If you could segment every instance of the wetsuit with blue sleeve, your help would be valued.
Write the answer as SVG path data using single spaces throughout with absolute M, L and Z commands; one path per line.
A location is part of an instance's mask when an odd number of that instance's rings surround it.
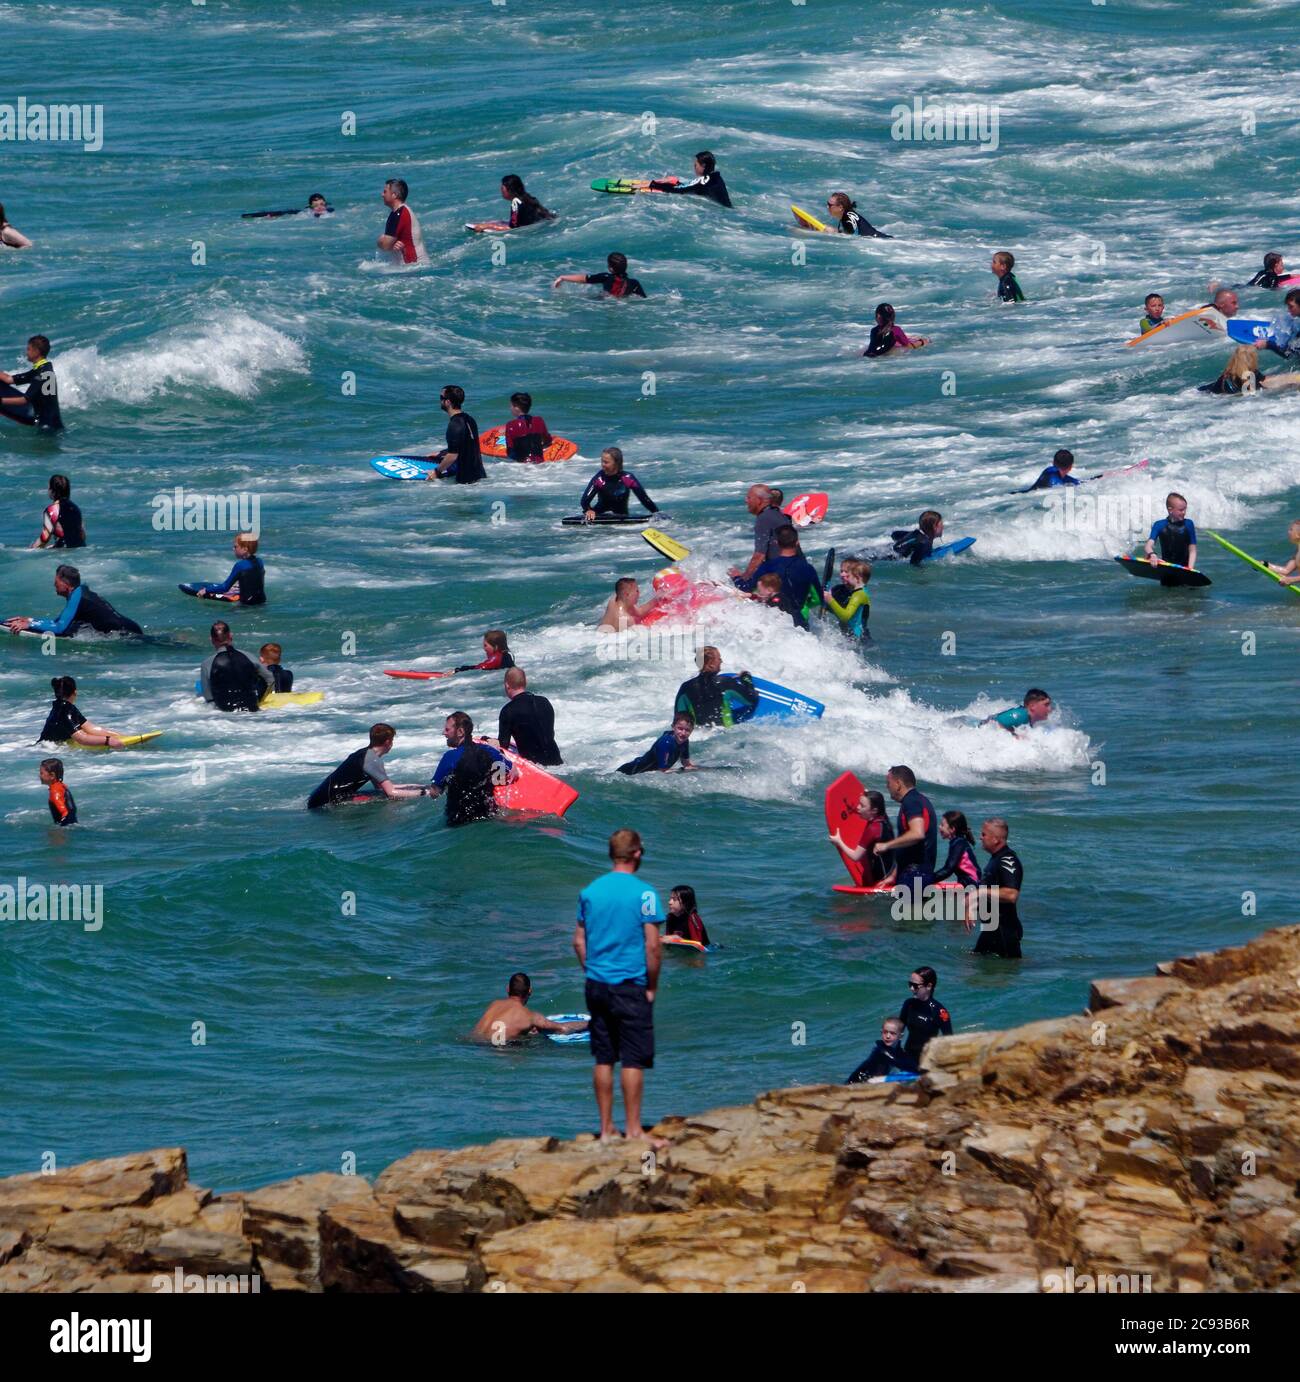
M 207 595 L 226 595 L 238 584 L 238 602 L 242 605 L 260 605 L 266 602 L 264 586 L 265 569 L 262 560 L 255 555 L 237 560 L 223 583 L 201 583 L 195 587 L 195 592 Z
M 993 722 L 1014 733 L 1016 729 L 1031 724 L 1028 708 L 1021 705 L 1009 708 L 990 717 L 985 723 Z
M 125 633 L 139 636 L 144 632 L 138 624 L 122 615 L 107 601 L 83 584 L 76 587 L 69 593 L 63 611 L 56 617 L 33 620 L 29 626 L 31 632 L 53 634 L 57 636 L 72 635 L 88 630 L 101 633 Z
M 1036 490 L 1067 486 L 1076 486 L 1081 482 L 1071 474 L 1061 472 L 1055 465 L 1049 465 L 1040 474 L 1029 489 Z
M 1194 524 L 1189 518 L 1178 523 L 1166 518 L 1155 521 L 1150 531 L 1149 540 L 1158 544 L 1162 559 L 1170 563 L 1186 566 L 1190 554 L 1190 547 L 1197 544 L 1197 536 Z
M 672 729 L 664 732 L 642 756 L 619 767 L 618 771 L 623 774 L 632 775 L 653 771 L 668 771 L 680 764 L 684 768 L 690 765 L 689 740 L 679 743 Z

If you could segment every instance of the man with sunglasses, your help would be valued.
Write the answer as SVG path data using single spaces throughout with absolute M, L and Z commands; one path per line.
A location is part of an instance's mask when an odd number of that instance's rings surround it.
M 445 448 L 429 458 L 438 462 L 436 469 L 426 474 L 427 480 L 452 478 L 459 484 L 472 484 L 486 478 L 479 443 L 479 429 L 476 420 L 462 409 L 466 392 L 458 386 L 448 385 L 441 390 L 440 407 L 448 416 Z

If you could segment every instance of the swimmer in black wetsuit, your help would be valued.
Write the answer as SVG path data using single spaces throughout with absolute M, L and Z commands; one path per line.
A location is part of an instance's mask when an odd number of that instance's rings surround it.
M 392 784 L 382 761 L 394 745 L 396 731 L 391 725 L 380 722 L 371 726 L 367 746 L 352 753 L 314 789 L 307 801 L 308 809 L 313 810 L 348 801 L 368 788 L 389 798 L 407 797 L 425 795 L 425 789 L 419 786 Z
M 563 761 L 554 736 L 555 711 L 549 699 L 528 691 L 525 670 L 513 665 L 505 672 L 504 687 L 508 702 L 499 712 L 498 744 L 504 751 L 513 748 L 521 757 L 544 766 L 560 765 Z
M 210 630 L 210 638 L 214 651 L 201 665 L 199 683 L 203 699 L 223 712 L 253 712 L 259 709 L 261 701 L 268 692 L 274 689 L 274 678 L 268 667 L 254 662 L 234 646 L 230 625 L 224 621 L 215 621 Z
M 479 445 L 479 430 L 476 420 L 462 409 L 465 398 L 465 390 L 455 385 L 447 385 L 441 390 L 440 407 L 448 416 L 445 448 L 430 458 L 437 462 L 436 468 L 425 475 L 426 480 L 454 478 L 457 484 L 474 484 L 486 478 Z
M 510 399 L 512 417 L 505 427 L 502 439 L 509 460 L 517 462 L 540 462 L 544 460 L 546 448 L 552 444 L 553 439 L 542 418 L 531 414 L 532 396 L 526 392 L 515 392 Z
M 76 567 L 62 564 L 55 569 L 54 589 L 66 602 L 61 614 L 42 619 L 16 616 L 3 621 L 3 626 L 11 633 L 16 634 L 25 630 L 62 636 L 73 636 L 87 632 L 142 635 L 143 631 L 136 622 L 122 615 L 104 598 L 82 584 L 80 573 Z
M 71 483 L 67 475 L 55 474 L 49 478 L 48 493 L 51 501 L 44 511 L 42 531 L 31 545 L 35 548 L 77 548 L 86 546 L 85 528 L 80 509 L 70 498 Z
M 879 238 L 894 238 L 874 227 L 857 209 L 857 205 L 845 192 L 834 192 L 828 200 L 827 205 L 830 214 L 838 222 L 837 229 L 838 233 L 859 236 Z
M 952 1035 L 952 1022 L 948 1010 L 936 1001 L 933 996 L 938 976 L 933 968 L 921 966 L 910 975 L 909 985 L 912 995 L 901 1006 L 899 1018 L 906 1028 L 905 1050 L 907 1055 L 919 1070 L 921 1054 L 929 1040 L 938 1035 Z
M 930 556 L 936 541 L 943 534 L 944 522 L 941 514 L 934 510 L 926 510 L 919 516 L 917 528 L 911 530 L 901 529 L 892 531 L 892 555 L 888 554 L 880 560 L 906 560 L 913 565 L 918 565 Z
M 598 516 L 607 514 L 624 516 L 628 514 L 630 498 L 634 495 L 644 508 L 652 514 L 659 511 L 633 473 L 624 471 L 624 457 L 620 448 L 611 445 L 601 452 L 601 470 L 589 481 L 581 500 L 584 522 L 594 522 Z
M 751 717 L 759 699 L 758 691 L 753 687 L 750 672 L 720 675 L 722 663 L 719 649 L 707 644 L 699 653 L 699 674 L 679 686 L 674 707 L 675 713 L 686 713 L 698 726 L 733 725 Z M 732 696 L 741 703 L 738 708 L 732 705 Z
M 501 184 L 501 196 L 510 202 L 510 217 L 509 224 L 511 228 L 522 228 L 555 218 L 555 214 L 542 205 L 536 197 L 526 191 L 523 180 L 515 174 L 503 176 Z
M 1280 280 L 1287 276 L 1282 253 L 1270 252 L 1265 254 L 1262 267 L 1245 285 L 1233 285 L 1237 287 L 1261 287 L 1275 291 L 1280 285 Z
M 989 818 L 982 823 L 981 843 L 991 856 L 982 874 L 977 896 L 968 894 L 965 927 L 967 931 L 975 929 L 977 905 L 990 920 L 980 922 L 980 934 L 973 953 L 995 955 L 1005 958 L 1021 958 L 1022 924 L 1018 914 L 1018 900 L 1023 883 L 1024 871 L 1022 863 L 1008 844 L 1009 827 L 1004 818 Z
M 695 179 L 684 183 L 672 183 L 665 181 L 651 180 L 649 185 L 652 190 L 660 192 L 702 196 L 728 208 L 733 207 L 723 177 L 717 170 L 715 157 L 710 151 L 702 151 L 696 154 L 694 162 Z
M 271 677 L 271 690 L 278 693 L 287 693 L 293 690 L 294 673 L 281 665 L 282 647 L 279 643 L 268 642 L 259 649 L 259 661 Z
M 674 717 L 671 728 L 663 733 L 647 751 L 638 758 L 619 766 L 618 771 L 629 776 L 653 771 L 667 772 L 677 768 L 681 771 L 693 770 L 695 766 L 690 759 L 689 739 L 695 725 L 692 715 L 680 711 Z
M 697 901 L 694 888 L 689 885 L 676 885 L 670 893 L 664 936 L 679 936 L 707 947 L 711 944 L 707 930 L 697 909 Z
M 997 296 L 1000 301 L 1015 303 L 1026 301 L 1025 297 L 1013 272 L 1015 260 L 1014 255 L 1009 252 L 997 252 L 992 256 L 991 269 L 998 278 Z
M 607 257 L 608 272 L 595 274 L 570 274 L 557 276 L 553 282 L 553 289 L 563 283 L 570 282 L 601 286 L 607 295 L 617 298 L 639 297 L 645 298 L 646 294 L 640 281 L 627 275 L 628 261 L 626 255 L 619 252 L 611 252 Z
M 43 741 L 58 743 L 71 742 L 86 746 L 124 748 L 125 744 L 120 737 L 88 720 L 75 704 L 77 692 L 75 679 L 70 676 L 57 676 L 51 679 L 54 699 L 39 737 Z
M 964 813 L 960 811 L 951 810 L 944 813 L 939 823 L 939 835 L 950 844 L 944 866 L 933 874 L 930 881 L 936 884 L 953 877 L 959 884 L 970 886 L 979 882 L 981 872 L 974 850 L 975 841 Z
M 448 749 L 442 756 L 426 792 L 434 797 L 446 793 L 446 818 L 448 826 L 457 826 L 494 817 L 499 809 L 495 796 L 495 785 L 517 778 L 518 772 L 497 748 L 487 743 L 474 742 L 472 717 L 463 712 L 454 712 L 446 719 L 444 732 Z
M 901 1073 L 917 1074 L 917 1065 L 904 1048 L 901 1039 L 905 1025 L 897 1018 L 887 1018 L 882 1023 L 881 1036 L 866 1059 L 854 1070 L 844 1083 L 849 1084 L 859 1084 Z
M 16 374 L 0 371 L 0 385 L 8 386 L 7 390 L 0 390 L 0 415 L 20 423 L 51 431 L 62 430 L 64 426 L 59 408 L 58 387 L 53 364 L 48 358 L 51 343 L 45 335 L 34 335 L 28 341 L 25 353 L 33 368 Z M 16 386 L 27 385 L 25 393 L 15 392 Z

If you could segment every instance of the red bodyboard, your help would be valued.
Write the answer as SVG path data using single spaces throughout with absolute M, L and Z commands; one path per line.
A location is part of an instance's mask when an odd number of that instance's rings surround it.
M 826 493 L 814 492 L 798 496 L 782 509 L 783 513 L 788 516 L 796 527 L 805 527 L 822 521 L 828 512 L 829 498 Z
M 829 834 L 839 833 L 847 845 L 856 849 L 861 843 L 867 823 L 855 810 L 864 790 L 862 784 L 852 772 L 846 770 L 829 785 L 825 793 L 825 813 Z M 854 890 L 866 888 L 866 858 L 860 861 L 851 859 L 836 849 L 853 881 Z M 844 885 L 837 885 L 836 890 L 846 890 Z
M 498 805 L 506 809 L 537 814 L 551 814 L 562 817 L 578 798 L 579 793 L 567 783 L 551 775 L 540 767 L 510 751 L 502 750 L 503 754 L 519 772 L 518 780 L 496 786 L 495 795 Z

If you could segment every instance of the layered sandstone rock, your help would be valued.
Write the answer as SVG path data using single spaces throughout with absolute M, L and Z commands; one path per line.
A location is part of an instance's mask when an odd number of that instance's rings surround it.
M 657 1156 L 639 1145 L 517 1138 L 455 1151 L 417 1151 L 390 1166 L 374 1181 L 323 1173 L 220 1198 L 188 1184 L 184 1151 L 165 1149 L 0 1181 L 0 1290 L 156 1290 L 160 1273 L 230 1281 L 254 1276 L 263 1290 L 444 1291 L 1020 1291 L 1056 1288 L 1056 1276 L 1149 1278 L 1152 1291 L 1297 1289 L 1300 1272 L 1300 926 L 1269 932 L 1249 945 L 1161 964 L 1155 977 L 1094 982 L 1086 1014 L 1014 1029 L 941 1038 L 927 1047 L 925 1079 L 913 1085 L 797 1088 L 767 1093 L 750 1106 L 667 1120 L 656 1129 L 671 1145 Z

